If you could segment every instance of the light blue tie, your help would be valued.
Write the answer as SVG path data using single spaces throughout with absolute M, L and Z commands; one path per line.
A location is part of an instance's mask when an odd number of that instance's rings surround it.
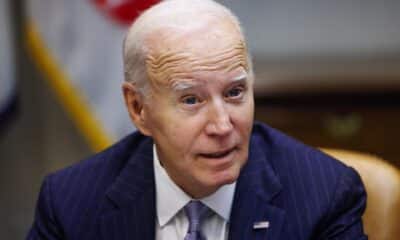
M 190 201 L 184 208 L 184 210 L 187 216 L 189 222 L 189 226 L 188 231 L 184 239 L 185 240 L 206 240 L 206 239 L 201 233 L 201 228 L 202 220 L 207 216 L 208 208 L 199 201 Z

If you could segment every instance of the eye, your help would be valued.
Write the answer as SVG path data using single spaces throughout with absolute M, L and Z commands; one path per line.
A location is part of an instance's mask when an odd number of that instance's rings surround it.
M 225 95 L 225 97 L 230 98 L 238 98 L 242 96 L 244 89 L 244 88 L 240 86 L 235 86 L 237 87 L 232 88 L 228 91 L 227 92 Z
M 183 104 L 190 105 L 194 105 L 200 103 L 200 99 L 198 97 L 194 96 L 186 96 L 184 97 L 183 97 L 181 101 L 182 101 Z

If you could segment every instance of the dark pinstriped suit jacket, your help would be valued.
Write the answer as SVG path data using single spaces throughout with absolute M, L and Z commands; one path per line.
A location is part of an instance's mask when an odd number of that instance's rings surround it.
M 230 219 L 229 240 L 257 239 L 272 240 L 289 240 L 324 239 L 356 240 L 367 239 L 363 232 L 361 217 L 365 207 L 366 199 L 364 188 L 357 173 L 352 169 L 314 149 L 306 146 L 265 125 L 256 123 L 253 128 L 250 147 L 249 160 L 242 170 L 238 180 Z M 50 175 L 44 181 L 39 198 L 34 223 L 27 239 L 122 240 L 153 240 L 155 232 L 155 188 L 152 155 L 152 140 L 138 133 L 134 133 L 108 149 L 73 166 Z M 254 230 L 253 224 L 259 221 L 269 221 L 269 228 Z

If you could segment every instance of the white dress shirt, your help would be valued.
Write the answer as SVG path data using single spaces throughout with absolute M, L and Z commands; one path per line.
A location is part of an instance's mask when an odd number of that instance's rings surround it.
M 153 145 L 154 167 L 156 190 L 156 211 L 157 217 L 155 233 L 155 240 L 183 240 L 187 232 L 189 223 L 183 208 L 192 198 L 188 195 L 174 183 L 160 163 L 157 154 L 155 145 Z M 203 221 L 201 231 L 207 240 L 228 240 L 229 220 L 236 182 L 231 184 L 223 186 L 214 193 L 202 199 L 198 199 L 212 211 L 212 215 Z

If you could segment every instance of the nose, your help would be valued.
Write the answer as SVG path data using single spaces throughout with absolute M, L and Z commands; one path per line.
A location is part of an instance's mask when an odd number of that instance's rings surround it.
M 208 135 L 215 136 L 223 136 L 227 135 L 233 130 L 233 126 L 231 121 L 231 117 L 227 108 L 222 102 L 214 102 L 210 108 L 209 112 L 208 121 L 205 130 Z

